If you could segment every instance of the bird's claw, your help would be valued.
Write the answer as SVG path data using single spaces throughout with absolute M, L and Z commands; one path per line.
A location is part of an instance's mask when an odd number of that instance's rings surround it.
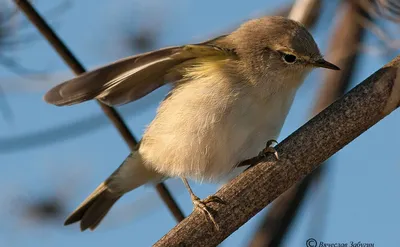
M 273 143 L 278 144 L 278 142 L 277 141 L 272 139 L 272 140 L 267 141 L 266 146 L 259 154 L 259 156 L 266 157 L 267 154 L 269 153 L 273 153 L 277 160 L 279 160 L 279 155 L 275 148 L 271 145 L 275 144 Z
M 207 218 L 211 220 L 214 226 L 217 231 L 219 230 L 219 227 L 214 218 L 214 217 L 210 211 L 209 206 L 208 208 L 207 204 L 213 202 L 222 204 L 226 204 L 225 203 L 223 200 L 216 196 L 209 196 L 203 200 L 201 200 L 197 197 L 192 198 L 194 209 L 197 209 L 201 211 Z

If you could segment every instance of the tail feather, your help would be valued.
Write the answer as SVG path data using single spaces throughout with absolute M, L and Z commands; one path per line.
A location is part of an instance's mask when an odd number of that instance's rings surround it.
M 81 232 L 89 228 L 92 230 L 94 230 L 102 220 L 114 204 L 122 195 L 116 195 L 108 190 L 106 185 L 102 182 L 96 189 L 85 201 L 80 204 L 77 208 L 65 221 L 64 225 L 69 225 L 74 223 L 80 221 Z
M 115 202 L 124 194 L 147 183 L 154 181 L 160 181 L 163 176 L 153 171 L 148 169 L 144 166 L 141 158 L 138 152 L 133 152 L 128 156 L 117 170 L 107 179 L 96 188 L 77 208 L 65 221 L 64 225 L 68 225 L 80 221 L 80 226 L 82 231 L 89 229 L 94 230 L 106 215 Z
M 111 208 L 114 204 L 121 196 L 114 197 L 110 197 L 107 193 L 102 193 L 97 200 L 94 201 L 93 205 L 89 208 L 83 216 L 81 220 L 80 227 L 82 232 L 83 231 L 90 227 L 90 230 L 94 230 L 106 215 Z

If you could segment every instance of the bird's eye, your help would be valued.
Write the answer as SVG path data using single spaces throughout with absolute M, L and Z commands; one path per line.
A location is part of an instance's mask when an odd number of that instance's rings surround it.
M 286 63 L 291 64 L 295 62 L 297 58 L 295 55 L 289 54 L 283 54 L 283 59 Z

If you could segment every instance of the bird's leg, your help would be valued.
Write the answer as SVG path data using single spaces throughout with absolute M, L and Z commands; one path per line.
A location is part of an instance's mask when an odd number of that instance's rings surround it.
M 212 195 L 207 197 L 206 199 L 202 200 L 194 194 L 186 178 L 181 178 L 191 197 L 192 203 L 193 201 L 194 208 L 199 210 L 207 217 L 211 220 L 216 230 L 219 230 L 219 227 L 209 209 L 207 206 L 208 203 L 215 202 L 223 204 L 225 203 L 218 197 Z
M 276 150 L 272 145 L 275 143 L 275 144 L 279 144 L 278 143 L 276 140 L 270 139 L 272 140 L 267 141 L 266 146 L 259 154 L 258 156 L 262 156 L 264 157 L 269 153 L 273 153 L 277 160 L 279 160 L 279 156 L 277 151 Z

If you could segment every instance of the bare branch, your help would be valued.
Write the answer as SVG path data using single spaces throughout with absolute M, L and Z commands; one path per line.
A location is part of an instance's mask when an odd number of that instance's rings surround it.
M 400 56 L 372 75 L 340 99 L 331 105 L 275 147 L 280 155 L 280 160 L 276 161 L 272 154 L 250 169 L 243 173 L 221 188 L 215 195 L 222 199 L 227 204 L 211 204 L 210 207 L 213 211 L 220 230 L 216 231 L 213 226 L 201 212 L 195 211 L 155 244 L 155 246 L 216 246 L 276 198 L 313 171 L 324 161 L 394 110 L 400 105 Z

